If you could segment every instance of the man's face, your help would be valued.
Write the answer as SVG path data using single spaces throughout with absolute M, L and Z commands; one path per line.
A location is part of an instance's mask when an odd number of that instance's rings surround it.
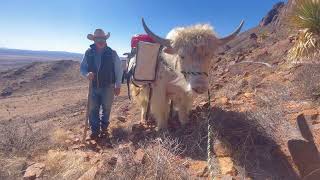
M 98 49 L 102 49 L 106 47 L 107 46 L 106 39 L 103 38 L 99 39 L 101 38 L 96 38 L 95 40 L 95 44 Z

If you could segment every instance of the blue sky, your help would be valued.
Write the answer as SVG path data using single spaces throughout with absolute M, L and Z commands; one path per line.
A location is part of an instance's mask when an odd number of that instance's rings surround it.
M 48 50 L 78 52 L 83 53 L 91 42 L 85 38 L 87 34 L 92 32 L 97 28 L 101 28 L 112 33 L 108 43 L 113 49 L 117 50 L 119 54 L 130 50 L 130 40 L 132 35 L 139 33 L 143 33 L 141 22 L 141 17 L 145 17 L 146 22 L 154 32 L 164 36 L 174 27 L 179 26 L 190 25 L 198 23 L 209 23 L 213 25 L 218 35 L 222 36 L 232 32 L 242 19 L 246 21 L 244 29 L 248 29 L 257 25 L 261 19 L 271 8 L 278 0 L 245 0 L 241 1 L 237 0 L 186 0 L 182 1 L 174 0 L 164 0 L 158 1 L 146 0 L 55 0 L 2 0 L 0 8 L 0 20 L 1 24 L 0 33 L 0 47 L 39 50 Z

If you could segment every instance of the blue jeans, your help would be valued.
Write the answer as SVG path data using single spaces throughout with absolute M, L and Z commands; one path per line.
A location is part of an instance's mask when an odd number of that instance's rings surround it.
M 102 88 L 92 88 L 92 89 L 90 97 L 89 120 L 91 128 L 92 134 L 94 135 L 98 135 L 102 130 L 102 132 L 107 130 L 109 123 L 109 121 L 110 113 L 114 97 L 114 87 L 113 85 L 108 87 Z M 101 109 L 101 116 L 100 113 L 100 107 Z

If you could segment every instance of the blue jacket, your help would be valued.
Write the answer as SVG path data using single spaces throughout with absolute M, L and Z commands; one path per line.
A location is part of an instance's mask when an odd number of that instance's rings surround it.
M 105 48 L 102 53 L 98 53 L 96 50 L 94 43 L 86 52 L 80 66 L 80 71 L 82 75 L 86 77 L 87 73 L 92 71 L 95 75 L 93 82 L 93 87 L 97 88 L 101 88 L 109 86 L 115 84 L 115 87 L 120 87 L 121 85 L 122 72 L 120 59 L 116 52 L 109 47 Z

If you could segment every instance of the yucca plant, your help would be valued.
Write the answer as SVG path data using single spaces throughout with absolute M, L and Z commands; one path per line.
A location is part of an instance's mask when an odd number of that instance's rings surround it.
M 290 24 L 295 28 L 299 29 L 298 39 L 293 47 L 289 52 L 289 58 L 294 59 L 306 57 L 307 58 L 313 57 L 320 53 L 320 0 L 296 0 L 296 3 L 293 8 L 290 19 Z

